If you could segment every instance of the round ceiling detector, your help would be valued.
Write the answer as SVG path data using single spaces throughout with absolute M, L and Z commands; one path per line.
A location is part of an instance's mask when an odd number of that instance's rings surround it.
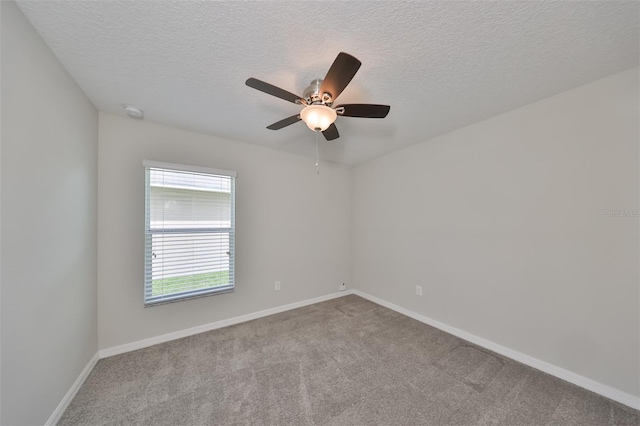
M 129 117 L 137 119 L 141 119 L 144 118 L 144 114 L 142 110 L 139 108 L 133 105 L 127 104 L 122 104 L 123 108 L 125 112 Z

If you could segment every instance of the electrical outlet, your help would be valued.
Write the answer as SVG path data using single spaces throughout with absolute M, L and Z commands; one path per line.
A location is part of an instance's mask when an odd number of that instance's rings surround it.
M 281 283 L 280 281 L 276 281 L 275 284 L 275 290 L 278 291 L 281 289 Z
M 347 284 L 343 283 L 339 285 L 339 291 L 343 291 L 346 290 L 346 285 Z
M 422 296 L 422 286 L 416 286 L 416 295 L 421 296 Z

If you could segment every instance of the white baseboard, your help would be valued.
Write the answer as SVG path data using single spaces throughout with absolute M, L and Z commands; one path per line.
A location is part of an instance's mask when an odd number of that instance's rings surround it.
M 105 358 L 116 355 L 137 350 L 158 344 L 170 341 L 229 326 L 302 307 L 336 298 L 345 296 L 353 293 L 353 290 L 346 290 L 340 292 L 301 301 L 231 318 L 210 323 L 157 336 L 129 343 L 99 350 L 99 354 L 100 358 Z
M 407 316 L 482 347 L 554 376 L 635 409 L 640 409 L 640 398 L 633 395 L 593 380 L 557 366 L 506 347 L 430 318 L 381 299 L 358 290 L 352 290 L 352 293 Z
M 340 292 L 301 301 L 223 320 L 170 333 L 110 348 L 99 350 L 90 360 L 45 424 L 47 426 L 55 426 L 97 363 L 99 359 L 128 352 L 173 340 L 228 326 L 275 314 L 298 308 L 352 294 L 354 290 L 347 290 Z
M 47 426 L 52 426 L 56 424 L 84 382 L 100 359 L 140 349 L 173 340 L 279 313 L 344 296 L 355 294 L 371 301 L 482 347 L 569 382 L 635 409 L 640 409 L 640 398 L 557 366 L 522 353 L 417 313 L 358 290 L 344 291 L 268 309 L 174 332 L 101 350 L 93 356 L 45 424 Z
M 59 404 L 46 422 L 44 426 L 55 426 L 79 390 L 80 388 L 95 366 L 99 359 L 99 354 L 97 351 L 90 360 Z

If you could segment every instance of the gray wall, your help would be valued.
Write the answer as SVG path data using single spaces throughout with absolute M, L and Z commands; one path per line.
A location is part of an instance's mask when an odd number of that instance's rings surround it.
M 98 286 L 99 290 L 99 347 L 103 349 L 240 315 L 337 292 L 340 282 L 350 285 L 351 275 L 350 224 L 351 208 L 349 167 L 323 162 L 319 176 L 311 159 L 258 146 L 112 115 L 101 112 L 99 138 Z M 147 308 L 143 308 L 144 226 L 144 170 L 142 163 L 144 159 L 236 171 L 236 231 L 235 292 Z M 281 281 L 281 291 L 274 291 L 274 281 Z M 298 143 L 313 143 L 313 134 Z
M 1 293 L 1 366 L 2 424 L 44 424 L 97 350 L 96 251 L 97 149 L 98 113 L 13 2 L 1 1 L 1 68 L 2 153 L 0 167 L 1 191 Z
M 354 277 L 356 288 L 405 308 L 637 396 L 639 388 L 640 331 L 638 249 L 638 68 L 592 83 L 360 165 L 355 168 L 353 193 Z M 631 210 L 630 216 L 610 216 L 618 210 Z M 416 296 L 415 285 L 423 286 L 423 297 Z

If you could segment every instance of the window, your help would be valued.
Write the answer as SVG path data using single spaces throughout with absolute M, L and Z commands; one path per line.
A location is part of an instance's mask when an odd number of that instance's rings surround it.
M 146 306 L 231 291 L 234 287 L 235 172 L 145 161 L 145 246 L 144 301 Z

